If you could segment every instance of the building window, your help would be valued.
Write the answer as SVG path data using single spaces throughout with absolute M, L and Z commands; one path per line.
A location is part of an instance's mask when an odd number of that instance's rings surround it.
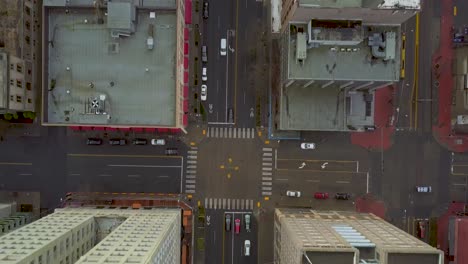
M 12 95 L 10 95 L 10 101 L 14 101 L 14 96 Z
M 26 29 L 29 30 L 30 30 L 30 22 L 28 21 L 26 21 L 25 24 Z
M 22 102 L 22 97 L 20 96 L 16 96 L 16 101 L 20 103 Z
M 21 64 L 17 64 L 16 67 L 17 72 L 23 73 L 22 72 L 22 65 Z
M 14 64 L 10 64 L 10 70 L 14 70 Z
M 27 90 L 31 90 L 31 83 L 29 82 L 26 83 L 26 88 Z
M 32 103 L 32 99 L 30 98 L 27 99 L 27 100 L 30 105 Z
M 20 80 L 16 80 L 16 84 L 18 88 L 22 88 L 22 81 Z
M 28 75 L 31 75 L 31 71 L 32 70 L 28 69 Z
M 27 6 L 25 6 L 25 11 L 27 15 L 31 15 L 31 9 Z
M 10 81 L 10 85 L 14 85 L 14 80 L 12 78 Z
M 25 36 L 25 40 L 27 44 L 30 44 L 30 37 L 29 36 Z

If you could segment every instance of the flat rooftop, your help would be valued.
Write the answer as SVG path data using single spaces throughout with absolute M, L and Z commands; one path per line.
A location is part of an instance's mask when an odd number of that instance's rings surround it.
M 396 38 L 396 43 L 400 43 L 399 38 L 399 27 L 391 27 L 375 26 L 370 32 L 368 27 L 363 27 L 361 42 L 355 45 L 323 45 L 306 49 L 306 58 L 300 62 L 296 61 L 297 38 L 297 34 L 291 33 L 289 38 L 288 61 L 288 79 L 295 79 L 326 80 L 339 80 L 380 81 L 397 81 L 399 78 L 400 64 L 400 45 L 394 46 L 394 50 L 395 58 L 390 60 L 374 59 L 371 48 L 368 44 L 368 37 L 372 34 L 376 33 L 395 32 Z M 298 28 L 302 28 L 307 32 L 307 24 L 294 25 Z M 335 38 L 331 42 L 340 43 Z
M 150 17 L 150 9 L 136 9 L 134 31 L 127 37 L 113 38 L 107 22 L 108 16 L 103 16 L 104 24 L 98 24 L 94 8 L 76 8 L 68 10 L 61 8 L 47 8 L 45 23 L 46 32 L 44 41 L 45 49 L 45 67 L 46 75 L 44 101 L 45 106 L 44 123 L 69 125 L 76 124 L 90 125 L 143 126 L 176 126 L 176 18 L 176 10 L 170 11 L 151 10 L 156 13 L 155 19 Z M 147 40 L 152 30 L 154 38 L 154 49 L 147 49 Z M 123 22 L 115 20 L 111 23 Z

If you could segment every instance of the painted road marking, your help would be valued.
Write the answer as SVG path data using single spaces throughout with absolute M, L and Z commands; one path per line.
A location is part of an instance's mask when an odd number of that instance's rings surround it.
M 263 157 L 262 160 L 265 161 L 272 161 L 272 158 Z
M 271 181 L 272 179 L 272 177 L 262 177 L 262 180 L 265 181 Z
M 182 156 L 177 156 L 157 155 L 130 155 L 110 154 L 90 154 L 72 153 L 68 153 L 67 156 L 74 157 L 109 157 L 128 158 L 156 158 L 175 159 L 182 158 Z M 1 162 L 0 164 L 1 166 Z
M 18 175 L 25 176 L 30 176 L 33 174 L 29 173 L 22 173 Z
M 264 171 L 272 171 L 272 168 L 264 167 L 261 169 Z
M 262 182 L 262 185 L 268 186 L 272 186 L 272 182 Z
M 130 177 L 137 178 L 141 176 L 137 174 L 131 174 L 126 176 Z
M 351 182 L 347 181 L 336 181 L 336 183 L 343 184 L 348 184 Z
M 109 164 L 106 166 L 113 167 L 128 167 L 145 168 L 180 168 L 183 166 L 179 166 L 163 165 L 143 165 L 125 164 Z
M 97 176 L 104 177 L 109 177 L 113 175 L 108 174 L 100 174 Z
M 280 178 L 275 180 L 279 181 L 288 181 L 288 179 L 284 178 Z
M 272 150 L 272 148 L 267 148 L 265 147 L 261 150 L 263 151 L 267 151 L 271 152 Z
M 0 162 L 0 165 L 9 165 L 24 166 L 32 166 L 32 163 L 28 163 L 14 162 Z
M 273 174 L 270 172 L 262 172 L 262 176 L 270 176 Z
M 263 152 L 263 156 L 270 157 L 272 157 L 272 153 L 265 152 L 264 154 Z

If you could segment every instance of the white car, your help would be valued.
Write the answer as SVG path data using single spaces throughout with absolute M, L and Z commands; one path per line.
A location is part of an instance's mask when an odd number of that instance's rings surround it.
M 424 193 L 428 193 L 432 192 L 432 190 L 431 186 L 416 186 L 416 188 L 417 192 Z
M 203 67 L 202 70 L 202 81 L 205 81 L 206 83 L 207 79 L 207 67 Z
M 207 85 L 203 84 L 202 86 L 201 84 L 201 99 L 202 101 L 206 101 L 207 99 Z
M 250 252 L 251 244 L 250 240 L 245 240 L 244 245 L 244 252 L 245 254 L 243 255 L 247 256 L 250 256 Z
M 301 143 L 301 149 L 315 149 L 315 143 Z
M 152 139 L 151 142 L 152 145 L 165 145 L 166 141 L 165 143 L 165 139 Z
M 221 56 L 226 56 L 227 52 L 227 47 L 226 49 L 227 43 L 227 42 L 225 38 L 222 38 L 220 42 L 220 52 Z
M 297 197 L 297 198 L 301 197 L 301 192 L 299 191 L 287 191 L 286 194 L 288 197 Z

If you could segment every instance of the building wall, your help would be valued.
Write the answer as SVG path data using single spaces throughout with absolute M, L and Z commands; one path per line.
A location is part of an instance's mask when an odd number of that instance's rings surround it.
M 177 39 L 176 62 L 176 99 L 176 127 L 183 127 L 183 119 L 184 113 L 183 109 L 184 100 L 183 96 L 184 92 L 184 43 L 185 15 L 185 0 L 177 0 Z

